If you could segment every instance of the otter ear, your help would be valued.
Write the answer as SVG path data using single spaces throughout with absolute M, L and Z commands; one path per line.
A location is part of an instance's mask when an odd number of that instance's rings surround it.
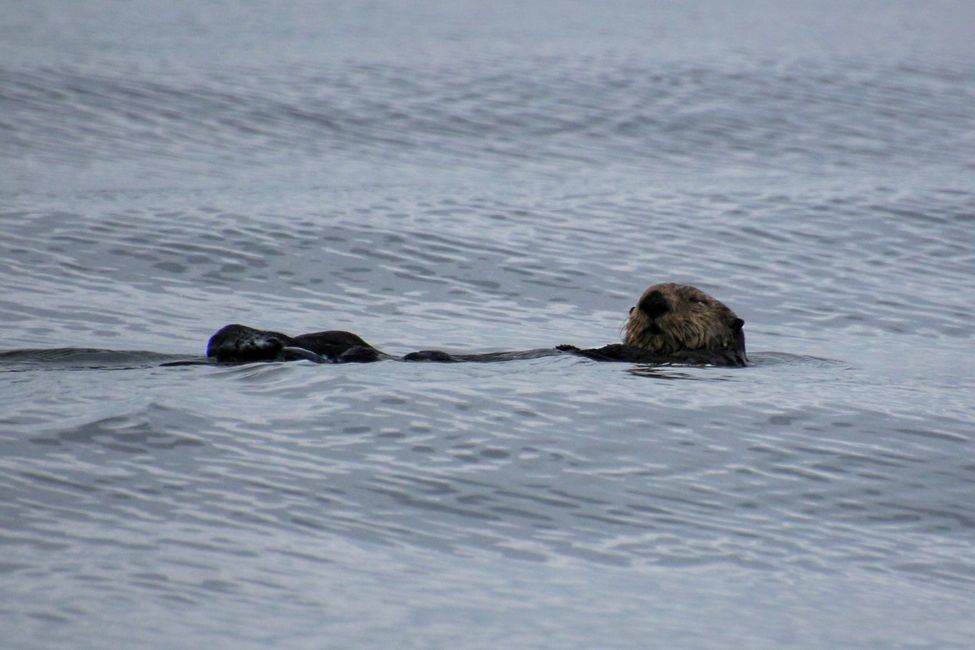
M 732 322 L 732 326 L 731 324 L 733 330 L 739 330 L 744 326 L 745 322 L 745 321 L 739 318 L 737 318 Z

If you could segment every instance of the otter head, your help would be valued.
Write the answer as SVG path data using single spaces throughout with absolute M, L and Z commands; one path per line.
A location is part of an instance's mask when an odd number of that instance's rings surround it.
M 726 350 L 740 352 L 744 357 L 745 347 L 743 328 L 744 321 L 721 302 L 697 288 L 690 286 L 669 283 L 654 285 L 645 290 L 636 306 L 631 309 L 625 328 L 624 343 L 656 354 L 673 354 L 688 350 L 704 350 L 711 351 Z

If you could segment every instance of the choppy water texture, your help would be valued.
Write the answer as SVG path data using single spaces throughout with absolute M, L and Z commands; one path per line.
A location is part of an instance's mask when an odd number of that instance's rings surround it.
M 0 46 L 0 631 L 4 648 L 969 648 L 975 635 L 975 380 L 971 321 L 975 290 L 975 11 L 970 3 L 544 3 L 123 3 L 3 3 Z M 496 364 L 162 366 L 161 362 L 200 355 L 211 332 L 231 321 L 290 332 L 349 328 L 392 354 L 427 348 L 482 351 L 615 342 L 628 308 L 648 284 L 690 282 L 718 296 L 746 320 L 751 368 L 645 368 L 561 356 Z

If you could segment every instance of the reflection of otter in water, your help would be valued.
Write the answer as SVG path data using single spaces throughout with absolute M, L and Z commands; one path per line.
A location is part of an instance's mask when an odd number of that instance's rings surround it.
M 550 349 L 480 354 L 451 354 L 440 351 L 420 351 L 398 358 L 381 352 L 353 333 L 341 331 L 326 331 L 292 337 L 276 332 L 258 330 L 238 324 L 225 326 L 212 336 L 207 347 L 207 356 L 223 362 L 281 361 L 303 359 L 324 363 L 363 362 L 390 359 L 445 362 L 472 361 L 484 362 L 533 358 L 563 353 L 570 353 L 601 361 L 623 361 L 637 363 L 736 366 L 744 366 L 747 362 L 742 320 L 720 301 L 693 287 L 674 284 L 659 284 L 646 289 L 636 306 L 631 309 L 625 328 L 624 342 L 593 349 L 581 349 L 567 344 Z

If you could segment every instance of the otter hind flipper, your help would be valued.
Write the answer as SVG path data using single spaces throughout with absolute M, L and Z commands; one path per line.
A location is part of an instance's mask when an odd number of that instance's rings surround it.
M 328 331 L 311 333 L 293 337 L 278 332 L 261 330 L 238 324 L 231 324 L 220 329 L 211 337 L 207 345 L 206 356 L 222 363 L 243 363 L 261 361 L 279 361 L 308 360 L 317 363 L 358 361 L 356 362 L 375 361 L 388 356 L 374 348 L 356 334 L 343 331 Z
M 376 361 L 389 356 L 372 346 L 356 334 L 347 331 L 331 330 L 300 335 L 294 338 L 294 344 L 298 347 L 308 350 L 337 362 L 361 362 Z

